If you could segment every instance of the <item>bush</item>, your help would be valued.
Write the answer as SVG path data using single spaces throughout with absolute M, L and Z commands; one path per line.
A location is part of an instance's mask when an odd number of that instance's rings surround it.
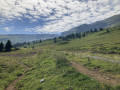
M 61 67 L 68 66 L 69 63 L 68 62 L 66 58 L 64 57 L 66 56 L 61 55 L 57 55 L 56 58 L 56 67 L 59 68 Z
M 22 76 L 22 73 L 17 72 L 19 73 L 15 74 L 18 76 Z
M 20 49 L 16 47 L 17 48 L 14 48 L 15 51 L 20 50 Z

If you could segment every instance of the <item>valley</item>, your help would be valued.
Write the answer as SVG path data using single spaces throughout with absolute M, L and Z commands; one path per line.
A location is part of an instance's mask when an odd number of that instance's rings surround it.
M 48 40 L 46 40 L 41 43 L 39 43 L 28 45 L 24 48 L 24 46 L 19 47 L 20 50 L 8 52 L 1 52 L 0 55 L 0 90 L 52 90 L 105 90 L 119 90 L 120 88 L 120 56 L 119 57 L 120 52 L 119 47 L 120 49 L 120 36 L 119 38 L 120 32 L 120 27 L 118 26 L 113 28 L 109 28 L 109 33 L 106 33 L 107 29 L 93 33 L 89 33 L 84 37 L 80 38 L 70 39 L 66 41 L 64 41 L 59 38 L 56 39 L 56 43 L 55 44 L 54 39 Z M 43 83 L 39 81 L 44 80 Z

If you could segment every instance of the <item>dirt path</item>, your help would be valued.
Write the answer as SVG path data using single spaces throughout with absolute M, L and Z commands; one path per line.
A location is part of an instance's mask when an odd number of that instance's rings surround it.
M 71 54 L 76 55 L 77 55 L 77 56 L 82 54 L 82 58 L 83 57 L 88 57 L 93 59 L 97 59 L 105 61 L 108 61 L 114 63 L 119 63 L 120 65 L 120 60 L 116 60 L 103 57 L 97 56 L 88 55 L 84 55 L 83 53 L 75 52 L 71 52 L 67 51 L 69 52 L 63 51 L 58 51 L 58 52 Z M 52 51 L 54 51 L 53 49 Z
M 20 76 L 10 84 L 8 86 L 5 90 L 16 90 L 15 86 L 18 82 L 18 81 L 22 80 L 23 76 L 24 78 L 25 72 L 27 72 L 29 69 L 29 67 L 27 66 L 19 60 L 19 62 L 23 67 L 24 65 L 25 69 L 21 76 Z
M 30 52 L 26 54 L 19 54 L 21 53 L 16 54 L 4 53 L 0 54 L 0 56 L 6 56 L 4 57 L 9 56 L 17 58 L 22 58 L 20 57 L 24 58 L 22 57 L 28 57 L 36 54 L 38 52 Z
M 82 57 L 87 57 L 95 59 L 103 60 L 104 61 L 108 61 L 114 63 L 119 63 L 120 65 L 120 60 L 117 60 L 106 58 L 98 56 L 87 55 L 83 55 L 82 53 Z M 81 55 L 81 53 L 75 52 L 68 52 L 66 53 L 77 55 Z
M 84 56 L 89 57 L 94 59 L 98 59 L 111 62 L 116 63 L 120 63 L 120 61 L 119 60 L 115 60 L 102 57 L 94 56 L 86 55 Z
M 97 71 L 92 71 L 79 64 L 75 62 L 71 62 L 72 66 L 77 70 L 82 73 L 89 76 L 94 79 L 98 80 L 100 82 L 111 85 L 112 86 L 120 85 L 120 79 L 116 79 L 111 76 L 113 75 L 108 75 L 102 74 Z

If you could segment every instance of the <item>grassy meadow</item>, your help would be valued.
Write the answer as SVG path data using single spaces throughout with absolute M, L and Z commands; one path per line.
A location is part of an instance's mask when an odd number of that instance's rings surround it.
M 78 72 L 72 67 L 71 66 L 64 54 L 59 52 L 51 51 L 47 50 L 45 51 L 41 51 L 38 53 L 33 57 L 29 59 L 30 58 L 25 58 L 21 60 L 27 65 L 31 67 L 29 71 L 27 72 L 26 73 L 25 77 L 17 84 L 17 88 L 21 90 L 94 90 L 100 90 L 115 89 L 111 87 L 111 86 L 100 83 L 97 81 L 93 79 L 88 76 L 84 75 L 83 74 Z M 41 78 L 46 80 L 42 83 L 40 83 Z
M 38 46 L 38 48 L 51 49 L 57 50 L 70 51 L 89 51 L 93 53 L 97 53 L 110 54 L 119 54 L 120 52 L 120 26 L 117 26 L 119 27 L 104 29 L 103 31 L 99 31 L 94 33 L 90 33 L 87 35 L 85 36 L 87 37 L 83 37 L 80 39 L 72 39 L 68 41 L 62 41 L 59 39 L 57 39 L 57 43 L 53 43 L 53 40 L 48 40 L 41 43 L 40 43 L 33 45 L 37 48 Z M 106 31 L 109 30 L 109 32 Z
M 70 41 L 69 41 L 66 43 L 59 43 L 56 45 L 56 49 L 59 50 L 75 51 L 91 51 L 96 53 L 100 53 L 113 54 L 113 53 L 118 54 L 120 53 L 120 27 L 115 27 L 117 28 L 112 28 L 108 29 L 109 31 L 109 33 L 107 33 L 107 29 L 106 29 L 102 31 L 97 32 L 92 34 L 90 34 L 87 36 L 80 39 L 74 39 Z
M 24 71 L 24 67 L 18 63 L 20 62 L 16 61 L 18 60 L 14 58 L 9 56 L 9 57 L 4 56 L 0 56 L 0 90 L 4 90 L 4 88 L 8 86 L 8 84 L 12 82 L 14 80 L 23 73 L 21 72 Z
M 53 43 L 53 40 L 48 40 L 41 43 L 34 44 L 29 46 L 26 47 L 28 48 L 21 47 L 20 50 L 10 52 L 6 52 L 0 53 L 0 90 L 4 90 L 9 84 L 20 76 L 22 75 L 22 73 L 25 69 L 24 65 L 25 65 L 30 68 L 25 73 L 24 77 L 15 85 L 16 89 L 21 90 L 120 90 L 120 86 L 118 85 L 114 86 L 110 86 L 109 84 L 102 83 L 94 79 L 87 75 L 82 74 L 82 73 L 77 71 L 71 64 L 72 61 L 76 62 L 83 66 L 92 71 L 96 71 L 100 73 L 106 74 L 111 76 L 114 78 L 120 79 L 120 63 L 112 62 L 101 59 L 92 58 L 92 56 L 101 57 L 108 58 L 106 59 L 111 59 L 114 61 L 120 61 L 120 55 L 119 57 L 120 51 L 120 27 L 110 28 L 108 33 L 106 28 L 102 31 L 97 32 L 88 34 L 86 37 L 82 37 L 81 39 L 72 39 L 68 41 L 62 41 L 61 39 L 57 39 L 57 43 Z M 45 81 L 41 82 L 40 82 L 43 78 L 44 80 Z M 34 48 L 30 48 L 33 47 L 34 45 Z M 22 62 L 23 64 L 19 63 Z

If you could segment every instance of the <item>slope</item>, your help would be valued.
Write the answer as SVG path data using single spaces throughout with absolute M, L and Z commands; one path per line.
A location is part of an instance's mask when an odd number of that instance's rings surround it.
M 112 27 L 119 26 L 120 24 L 120 15 L 116 15 L 114 16 L 113 16 L 107 19 L 100 21 L 98 21 L 94 23 L 90 24 L 84 24 L 73 28 L 68 31 L 62 33 L 63 36 L 73 33 L 79 33 L 87 31 L 93 29 L 98 28 L 96 29 L 103 28 Z
M 67 41 L 67 43 L 61 44 L 62 43 L 57 43 L 56 45 L 56 49 L 59 50 L 63 50 L 76 51 L 74 50 L 78 51 L 82 50 L 83 51 L 90 51 L 102 53 L 120 53 L 120 26 L 116 26 L 118 27 L 110 28 L 109 29 L 108 28 L 109 32 L 107 32 L 107 29 L 102 30 L 104 31 L 100 31 L 95 33 L 90 33 L 89 35 L 85 35 L 87 36 L 80 39 L 74 39 L 70 41 Z

